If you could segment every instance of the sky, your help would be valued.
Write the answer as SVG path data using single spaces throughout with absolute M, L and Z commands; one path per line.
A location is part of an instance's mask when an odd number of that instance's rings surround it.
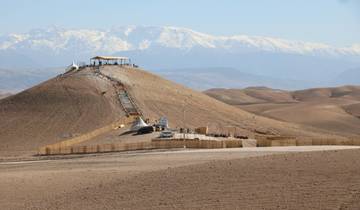
M 157 26 L 174 26 L 190 28 L 196 31 L 216 35 L 236 35 L 243 34 L 247 35 L 268 36 L 296 40 L 325 43 L 340 47 L 360 43 L 360 0 L 223 0 L 119 0 L 1 0 L 0 13 L 0 34 L 27 32 L 32 29 L 54 26 L 76 29 L 83 28 L 105 29 L 116 26 L 136 25 Z

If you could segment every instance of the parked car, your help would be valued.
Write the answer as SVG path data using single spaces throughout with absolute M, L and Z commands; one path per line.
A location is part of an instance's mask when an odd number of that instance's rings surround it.
M 162 131 L 160 134 L 160 138 L 172 138 L 174 135 L 175 134 L 171 131 L 165 130 L 167 131 Z
M 140 128 L 137 132 L 138 135 L 151 133 L 155 131 L 154 130 L 153 126 L 147 126 Z

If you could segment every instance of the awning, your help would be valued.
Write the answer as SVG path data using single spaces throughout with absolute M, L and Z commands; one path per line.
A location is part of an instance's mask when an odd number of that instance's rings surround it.
M 128 57 L 124 57 L 108 56 L 96 56 L 90 59 L 93 60 L 129 60 L 129 59 Z

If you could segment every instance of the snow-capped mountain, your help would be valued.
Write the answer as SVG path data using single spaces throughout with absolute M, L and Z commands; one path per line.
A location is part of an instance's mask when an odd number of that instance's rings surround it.
M 215 36 L 197 32 L 187 28 L 169 27 L 130 26 L 124 27 L 117 27 L 107 30 L 77 29 L 64 29 L 56 27 L 52 27 L 47 29 L 35 29 L 27 33 L 19 34 L 8 34 L 0 36 L 0 50 L 39 51 L 49 51 L 56 54 L 71 51 L 81 54 L 94 53 L 113 53 L 126 51 L 143 50 L 160 47 L 187 50 L 199 47 L 207 49 L 219 49 L 226 50 L 230 52 L 255 52 L 259 51 L 289 53 L 308 55 L 335 55 L 339 56 L 348 55 L 360 55 L 360 44 L 347 47 L 339 48 L 320 43 L 312 43 L 300 41 L 293 41 L 275 38 L 255 36 L 238 35 L 234 36 Z
M 251 78 L 268 78 L 266 85 L 273 81 L 276 86 L 281 79 L 287 88 L 291 88 L 288 81 L 300 81 L 295 88 L 307 87 L 326 84 L 347 69 L 356 69 L 360 67 L 360 44 L 355 44 L 351 46 L 335 47 L 327 44 L 288 40 L 277 38 L 241 35 L 227 36 L 217 36 L 201 33 L 187 28 L 171 27 L 131 26 L 122 26 L 105 30 L 85 29 L 67 29 L 55 27 L 44 29 L 35 29 L 25 33 L 0 35 L 0 68 L 7 69 L 42 68 L 66 66 L 74 60 L 88 62 L 89 58 L 95 55 L 115 55 L 128 56 L 137 64 L 148 69 L 163 72 L 170 78 L 179 78 L 179 69 L 190 69 L 194 71 L 198 68 L 198 77 L 208 78 L 207 82 L 221 78 L 225 76 L 231 77 L 232 81 L 239 79 L 244 79 L 243 75 L 256 75 Z M 194 76 L 188 72 L 189 79 L 179 81 L 191 81 L 195 84 Z M 233 69 L 230 75 L 221 71 L 228 68 Z M 205 69 L 209 69 L 211 74 L 206 75 Z M 228 84 L 232 87 L 237 87 L 236 84 Z M 225 84 L 219 82 L 212 84 Z M 240 74 L 235 74 L 237 69 Z

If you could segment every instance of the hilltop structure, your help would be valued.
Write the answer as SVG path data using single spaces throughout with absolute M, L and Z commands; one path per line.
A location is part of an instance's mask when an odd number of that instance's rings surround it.
M 131 65 L 131 59 L 127 57 L 123 57 L 107 56 L 96 56 L 90 59 L 90 64 L 95 66 L 96 65 L 110 64 L 111 65 Z

